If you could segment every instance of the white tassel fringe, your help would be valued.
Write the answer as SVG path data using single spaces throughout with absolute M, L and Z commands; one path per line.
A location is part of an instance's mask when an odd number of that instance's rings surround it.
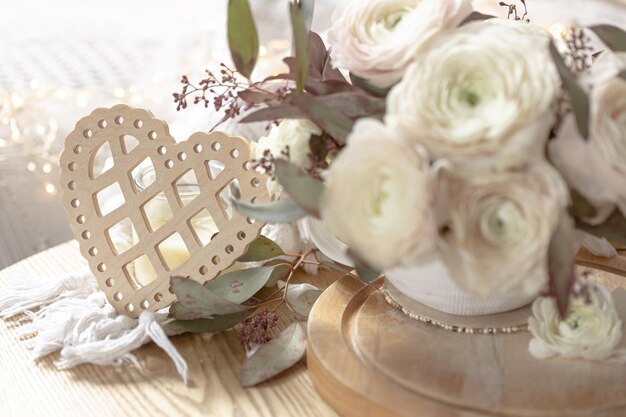
M 6 319 L 21 314 L 27 314 L 21 321 L 32 320 L 20 329 L 20 337 L 35 335 L 26 342 L 32 350 L 34 359 L 38 360 L 56 351 L 60 351 L 60 358 L 54 363 L 57 368 L 64 369 L 87 363 L 102 365 L 119 365 L 128 361 L 141 369 L 139 361 L 131 352 L 150 341 L 155 342 L 171 358 L 184 382 L 188 384 L 188 367 L 186 362 L 169 339 L 164 327 L 167 323 L 167 315 L 162 313 L 143 312 L 137 320 L 118 314 L 107 301 L 104 293 L 98 290 L 95 279 L 87 269 L 77 273 L 66 275 L 60 278 L 38 277 L 19 277 L 9 283 L 7 292 L 0 296 L 0 318 Z

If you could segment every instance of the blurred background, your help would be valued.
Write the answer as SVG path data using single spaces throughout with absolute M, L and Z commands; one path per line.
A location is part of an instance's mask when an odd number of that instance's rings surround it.
M 111 0 L 103 1 L 81 0 L 0 0 L 1 21 L 0 28 L 0 269 L 39 251 L 71 239 L 71 234 L 61 202 L 58 160 L 65 136 L 72 130 L 76 121 L 98 107 L 124 103 L 148 109 L 169 124 L 173 135 L 181 141 L 197 130 L 209 130 L 216 116 L 207 108 L 190 106 L 186 111 L 177 112 L 171 94 L 180 90 L 180 75 L 187 74 L 191 80 L 200 80 L 206 68 L 215 68 L 219 62 L 230 62 L 225 33 L 227 0 L 188 0 L 180 1 L 150 0 Z M 287 10 L 288 0 L 251 0 L 262 44 L 260 61 L 254 75 L 259 77 L 282 69 L 281 59 L 290 49 L 290 32 Z M 317 0 L 314 29 L 326 31 L 333 0 Z
M 124 103 L 148 109 L 169 124 L 173 135 L 181 141 L 197 130 L 209 130 L 217 116 L 208 109 L 191 107 L 183 112 L 176 112 L 171 93 L 179 90 L 180 76 L 186 74 L 192 80 L 199 80 L 206 68 L 215 68 L 219 62 L 230 62 L 225 34 L 227 0 L 189 0 L 177 1 L 155 0 L 55 0 L 0 0 L 1 21 L 0 28 L 0 269 L 30 255 L 72 238 L 61 201 L 59 185 L 58 158 L 66 135 L 72 130 L 76 121 L 98 107 Z M 549 27 L 556 22 L 585 24 L 602 21 L 626 26 L 625 0 L 527 0 L 532 20 Z M 250 0 L 255 16 L 262 43 L 260 61 L 254 75 L 255 79 L 282 70 L 281 58 L 290 50 L 290 31 L 287 9 L 288 0 Z M 313 29 L 321 33 L 327 31 L 334 4 L 343 0 L 316 0 Z M 484 12 L 506 16 L 498 0 L 475 0 L 475 7 Z

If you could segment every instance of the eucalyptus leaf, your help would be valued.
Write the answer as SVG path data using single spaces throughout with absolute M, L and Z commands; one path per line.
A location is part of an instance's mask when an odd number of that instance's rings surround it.
M 304 89 L 308 75 L 309 69 L 309 62 L 308 41 L 309 39 L 308 30 L 305 24 L 304 18 L 299 7 L 295 3 L 290 3 L 290 12 L 293 35 L 293 42 L 297 65 L 295 78 L 297 91 L 302 92 Z
M 310 80 L 315 94 L 322 94 L 318 96 L 306 94 L 306 100 L 314 101 L 327 109 L 322 114 L 332 114 L 331 119 L 320 119 L 320 126 L 325 130 L 329 129 L 326 125 L 331 123 L 335 120 L 345 124 L 341 131 L 340 135 L 347 136 L 352 128 L 353 120 L 368 117 L 382 119 L 385 113 L 386 103 L 384 99 L 363 94 L 348 84 L 338 81 L 330 81 Z M 302 107 L 291 104 L 281 104 L 257 110 L 243 118 L 240 122 L 247 123 L 285 119 L 298 119 L 311 117 L 308 103 Z
M 277 160 L 275 163 L 275 170 L 278 181 L 297 204 L 308 213 L 313 215 L 319 217 L 319 203 L 324 190 L 324 186 L 322 182 L 303 171 L 291 162 L 284 160 Z
M 598 216 L 598 210 L 586 199 L 579 193 L 575 190 L 571 189 L 570 192 L 571 205 L 570 210 L 572 215 L 576 221 L 585 222 Z
M 281 223 L 296 220 L 306 216 L 307 212 L 291 199 L 282 199 L 274 202 L 254 204 L 243 202 L 239 200 L 231 200 L 236 210 L 241 213 L 252 218 L 268 223 Z
M 372 85 L 366 80 L 351 73 L 350 74 L 350 78 L 353 84 L 354 85 L 371 94 L 377 97 L 386 97 L 389 92 L 391 87 L 384 88 L 376 87 Z
M 381 277 L 381 273 L 374 269 L 363 264 L 358 264 L 358 262 L 355 266 L 356 268 L 357 274 L 362 281 L 368 284 L 375 281 Z
M 291 272 L 293 265 L 282 259 L 274 259 L 264 263 L 263 266 L 268 266 L 284 265 L 279 269 L 275 270 L 275 271 L 265 285 L 265 287 L 276 287 L 278 282 L 282 280 L 286 280 Z
M 550 42 L 550 52 L 565 88 L 571 100 L 573 109 L 579 132 L 586 140 L 589 135 L 589 124 L 590 106 L 589 99 L 586 93 L 577 81 L 566 65 L 561 55 L 553 42 Z
M 297 3 L 303 17 L 304 24 L 308 31 L 310 30 L 312 23 L 314 14 L 315 0 L 298 0 L 298 3 Z
M 276 337 L 269 342 L 260 346 L 253 355 L 248 358 L 242 367 L 240 380 L 243 387 L 249 387 L 260 383 L 280 373 L 296 364 L 304 355 L 306 351 L 306 336 L 300 323 L 294 322 Z
M 461 22 L 459 26 L 463 26 L 469 23 L 477 21 L 482 21 L 491 19 L 495 18 L 495 16 L 481 13 L 479 12 L 474 11 Z
M 574 229 L 566 224 L 569 219 L 563 219 L 553 236 L 549 245 L 548 258 L 548 268 L 551 290 L 556 299 L 559 312 L 562 318 L 566 315 L 568 309 L 570 298 L 570 291 L 575 282 L 575 258 L 577 250 L 574 239 L 572 235 Z
M 309 55 L 310 65 L 309 80 L 313 78 L 319 81 L 328 80 L 345 81 L 341 75 L 339 70 L 335 68 L 328 68 L 331 64 L 330 55 L 323 41 L 319 35 L 313 31 L 309 31 Z M 309 86 L 307 81 L 307 90 Z
M 327 53 L 327 49 L 322 39 L 315 32 L 309 31 L 309 60 L 310 64 L 309 71 L 309 76 L 318 79 L 322 79 L 324 66 Z M 286 62 L 291 71 L 293 66 L 288 62 Z
M 269 92 L 265 91 L 258 91 L 260 90 L 249 88 L 251 89 L 244 90 L 237 93 L 238 97 L 245 101 L 247 103 L 256 104 L 260 104 L 275 100 L 275 95 Z
M 170 329 L 180 332 L 203 333 L 216 333 L 230 329 L 254 312 L 251 308 L 250 310 L 223 315 L 217 315 L 213 318 L 209 319 L 179 320 L 175 320 L 167 325 Z
M 259 41 L 257 31 L 248 0 L 229 0 L 228 7 L 227 27 L 229 47 L 234 64 L 238 71 L 247 78 L 250 78 L 258 57 L 259 49 Z
M 333 79 L 318 79 L 311 77 L 308 78 L 306 86 L 306 91 L 317 97 L 317 100 L 326 101 L 328 95 L 339 93 L 345 93 L 350 92 L 355 93 L 359 92 L 356 87 L 344 81 Z M 350 109 L 344 108 L 344 112 Z
M 279 245 L 270 239 L 262 235 L 261 235 L 249 246 L 245 254 L 238 258 L 238 262 L 251 262 L 267 260 L 279 256 L 284 255 L 284 252 Z
M 381 273 L 370 266 L 351 250 L 348 250 L 349 257 L 353 260 L 357 274 L 360 280 L 367 284 L 369 284 L 374 281 L 375 281 L 381 277 Z
M 327 49 L 322 72 L 322 79 L 326 81 L 339 81 L 344 83 L 349 84 L 344 76 L 339 69 L 333 65 L 331 55 L 331 51 Z
M 170 315 L 175 318 L 181 320 L 190 320 L 202 318 L 211 318 L 217 315 L 231 314 L 244 311 L 250 309 L 250 307 L 240 305 L 215 294 L 210 290 L 201 284 L 189 278 L 175 277 L 171 277 L 171 288 L 179 300 L 170 307 Z
M 598 225 L 590 225 L 577 219 L 576 226 L 577 228 L 598 237 L 603 237 L 612 242 L 617 243 L 622 245 L 626 245 L 626 219 L 619 209 L 615 209 L 611 215 L 602 223 Z
M 350 86 L 338 68 L 334 68 L 330 54 L 330 52 L 326 47 L 320 36 L 313 31 L 309 31 L 309 41 L 308 45 L 309 59 L 309 73 L 307 78 L 306 89 L 310 87 L 310 81 L 313 79 L 317 81 L 336 81 L 346 85 Z M 281 79 L 290 79 L 295 80 L 297 77 L 297 70 L 298 66 L 296 57 L 288 57 L 283 60 L 289 68 L 289 74 L 283 74 L 266 78 L 266 80 L 275 79 L 278 77 Z
M 618 208 L 614 209 L 612 213 L 600 224 L 590 224 L 592 219 L 597 218 L 602 215 L 596 207 L 595 207 L 579 193 L 571 189 L 571 213 L 575 220 L 577 228 L 600 238 L 605 238 L 615 243 L 626 245 L 626 219 Z
M 614 52 L 626 52 L 626 31 L 623 30 L 615 26 L 605 24 L 601 25 L 597 25 L 588 27 L 602 40 L 602 42 Z
M 338 113 L 351 119 L 359 119 L 365 117 L 370 117 L 382 119 L 386 111 L 386 102 L 384 98 L 364 94 L 358 91 L 346 91 L 314 98 L 334 112 Z
M 294 94 L 291 101 L 297 106 L 319 127 L 330 135 L 338 142 L 344 144 L 354 125 L 354 121 L 335 110 L 321 100 L 317 100 L 314 96 L 307 94 Z
M 287 287 L 287 302 L 294 312 L 304 319 L 307 319 L 313 306 L 316 301 L 322 293 L 322 290 L 312 285 L 304 283 L 305 284 L 292 284 Z
M 335 262 L 322 259 L 320 262 L 320 267 L 330 270 L 340 272 L 346 275 L 352 274 L 353 268 L 348 267 L 338 264 Z
M 243 123 L 253 123 L 263 121 L 269 121 L 287 119 L 299 119 L 305 117 L 305 113 L 296 106 L 288 104 L 282 104 L 260 109 L 253 112 L 247 115 L 238 122 Z
M 282 277 L 291 270 L 291 265 L 284 262 L 282 264 L 249 268 L 231 272 L 222 275 L 205 283 L 204 286 L 214 294 L 227 300 L 234 303 L 240 304 L 251 298 L 255 294 L 266 285 L 267 282 Z

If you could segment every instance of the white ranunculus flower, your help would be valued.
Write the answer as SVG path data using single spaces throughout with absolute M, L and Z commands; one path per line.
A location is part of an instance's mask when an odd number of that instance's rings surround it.
M 532 306 L 533 315 L 529 320 L 529 329 L 533 336 L 529 344 L 529 350 L 532 356 L 538 359 L 545 359 L 557 356 L 569 358 L 582 358 L 588 360 L 606 360 L 615 354 L 615 350 L 622 338 L 622 322 L 617 312 L 612 294 L 606 287 L 598 284 L 587 287 L 587 291 L 577 296 L 572 296 L 566 317 L 562 322 L 554 299 L 547 297 L 537 299 Z
M 296 165 L 302 168 L 306 167 L 309 162 L 308 156 L 310 152 L 309 140 L 312 135 L 319 135 L 323 132 L 316 125 L 307 119 L 288 119 L 281 121 L 279 125 L 272 128 L 268 136 L 261 137 L 257 143 L 251 143 L 253 153 L 251 158 L 260 159 L 267 150 L 276 158 L 285 158 L 283 153 L 288 147 L 289 151 L 289 160 Z
M 408 64 L 414 61 L 416 52 L 425 46 L 440 32 L 456 28 L 472 11 L 471 0 L 353 0 L 344 3 L 335 10 L 329 36 L 329 42 L 332 47 L 332 59 L 337 67 L 348 70 L 378 87 L 388 87 L 400 80 Z
M 497 18 L 485 21 L 471 23 L 438 38 L 426 52 L 417 58 L 417 62 L 409 67 L 402 81 L 393 88 L 388 97 L 386 122 L 400 129 L 407 140 L 424 145 L 435 159 L 444 158 L 463 168 L 482 167 L 508 168 L 513 165 L 521 165 L 542 155 L 555 117 L 551 108 L 560 84 L 559 79 L 548 50 L 548 37 L 527 27 L 500 22 Z
M 544 288 L 548 281 L 547 256 L 550 242 L 568 203 L 568 192 L 564 182 L 555 169 L 545 161 L 520 171 L 495 174 L 486 173 L 470 175 L 441 170 L 448 215 L 442 242 L 442 257 L 453 278 L 461 288 L 470 293 L 482 296 L 510 293 L 536 295 Z
M 300 168 L 305 168 L 309 166 L 309 160 L 308 156 L 310 152 L 309 140 L 312 135 L 319 135 L 323 132 L 316 125 L 307 119 L 285 119 L 277 126 L 273 126 L 268 136 L 261 137 L 258 142 L 250 142 L 250 159 L 257 160 L 262 159 L 268 150 L 272 156 L 278 159 L 282 158 L 286 158 L 285 153 L 288 148 L 289 160 Z M 281 192 L 281 188 L 277 181 L 271 178 L 267 180 L 267 189 L 271 196 L 279 196 Z
M 573 115 L 568 116 L 559 131 L 556 139 L 549 143 L 549 154 L 552 162 L 560 171 L 568 183 L 589 201 L 600 209 L 601 215 L 591 221 L 602 222 L 617 204 L 621 211 L 626 216 L 626 80 L 613 79 L 594 90 L 591 99 L 590 135 L 588 140 L 583 139 L 579 133 Z
M 428 257 L 434 253 L 437 231 L 433 213 L 434 195 L 434 186 L 427 157 L 405 142 L 397 138 L 397 134 L 379 121 L 371 119 L 360 119 L 348 139 L 348 144 L 335 160 L 327 172 L 326 185 L 321 204 L 321 217 L 328 231 L 346 244 L 368 264 L 380 270 L 403 264 L 412 264 L 417 258 Z

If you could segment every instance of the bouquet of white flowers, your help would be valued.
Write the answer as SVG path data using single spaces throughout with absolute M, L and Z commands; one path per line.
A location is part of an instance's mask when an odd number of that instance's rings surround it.
M 343 2 L 334 15 L 326 43 L 309 29 L 313 2 L 303 0 L 290 5 L 295 55 L 284 60 L 289 70 L 257 82 L 250 79 L 258 55 L 259 41 L 247 0 L 229 1 L 229 43 L 236 71 L 224 66 L 221 75 L 211 74 L 196 87 L 183 77 L 183 91 L 174 95 L 180 109 L 186 107 L 188 97 L 225 112 L 224 120 L 234 118 L 243 123 L 266 121 L 271 132 L 252 148 L 257 169 L 269 173 L 276 201 L 268 204 L 236 203 L 238 210 L 267 222 L 285 222 L 316 215 L 329 233 L 345 244 L 362 280 L 371 281 L 392 268 L 440 260 L 461 289 L 476 295 L 511 294 L 535 297 L 542 293 L 554 296 L 561 316 L 567 313 L 575 278 L 574 259 L 581 240 L 589 234 L 626 245 L 626 61 L 626 32 L 614 26 L 569 27 L 555 35 L 530 21 L 524 0 L 519 7 L 506 4 L 508 19 L 475 12 L 469 0 L 354 0 Z

